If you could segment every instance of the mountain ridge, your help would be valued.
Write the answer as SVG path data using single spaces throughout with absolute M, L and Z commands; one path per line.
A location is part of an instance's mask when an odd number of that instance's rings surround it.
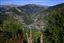
M 55 5 L 55 6 L 47 7 L 47 8 L 44 8 L 40 6 L 37 6 L 37 5 L 35 6 L 35 5 L 33 5 L 31 6 L 31 4 L 25 6 L 17 6 L 17 7 L 12 7 L 8 9 L 2 9 L 0 8 L 1 9 L 0 11 L 2 15 L 3 13 L 8 15 L 9 14 L 9 15 L 12 15 L 14 19 L 19 22 L 25 24 L 25 22 L 27 23 L 28 20 L 28 23 L 32 21 L 30 19 L 32 19 L 33 20 L 33 23 L 28 26 L 32 26 L 36 28 L 39 28 L 39 25 L 43 26 L 45 23 L 44 23 L 44 19 L 46 19 L 44 17 L 48 16 L 49 15 L 49 12 L 51 14 L 51 12 L 53 12 L 55 10 L 57 12 L 59 10 L 59 7 L 62 12 L 62 9 L 64 9 L 63 7 L 64 7 L 64 4 Z M 1 10 L 3 10 L 2 12 Z M 57 7 L 57 6 L 59 6 Z M 52 9 L 52 8 L 54 8 Z M 36 10 L 34 11 L 34 10 Z M 63 7 L 62 7 L 63 6 Z M 33 12 L 32 12 L 33 11 Z M 1 16 L 1 15 L 0 15 Z M 26 21 L 25 21 L 26 20 Z

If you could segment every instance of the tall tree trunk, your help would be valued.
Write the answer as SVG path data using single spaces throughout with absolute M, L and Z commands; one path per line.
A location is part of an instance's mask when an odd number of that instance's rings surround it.
M 44 43 L 43 40 L 43 33 L 41 33 L 40 39 L 40 43 Z
M 29 38 L 27 33 L 26 36 L 27 34 L 27 41 L 28 43 L 32 43 L 32 31 L 30 30 Z
M 30 32 L 29 43 L 32 43 L 32 31 L 30 29 Z

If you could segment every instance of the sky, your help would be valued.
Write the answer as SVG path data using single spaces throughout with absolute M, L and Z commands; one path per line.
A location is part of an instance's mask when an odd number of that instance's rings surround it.
M 20 5 L 33 4 L 44 5 L 51 6 L 62 3 L 64 3 L 64 0 L 0 0 L 0 5 L 13 5 L 11 4 L 16 5 Z

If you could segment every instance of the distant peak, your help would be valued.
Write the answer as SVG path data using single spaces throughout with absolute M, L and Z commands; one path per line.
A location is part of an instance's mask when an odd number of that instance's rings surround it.
M 23 5 L 26 6 L 39 6 L 35 4 L 26 4 L 28 5 Z

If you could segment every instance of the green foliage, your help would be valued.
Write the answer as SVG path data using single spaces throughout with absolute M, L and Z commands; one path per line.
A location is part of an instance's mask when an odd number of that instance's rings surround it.
M 11 21 L 5 20 L 1 26 L 2 28 L 2 30 L 12 32 L 17 31 L 17 30 L 22 28 L 20 24 L 13 21 Z
M 47 26 L 44 28 L 46 28 L 45 35 L 45 42 L 48 43 L 64 43 L 64 12 L 61 10 L 63 9 L 57 11 L 53 10 L 52 11 L 50 14 L 52 14 L 48 16 L 47 19 Z
M 16 38 L 18 38 L 18 33 L 19 35 L 23 36 L 23 32 L 22 32 L 23 27 L 22 24 L 18 23 L 17 21 L 14 20 L 15 20 L 9 17 L 6 20 L 4 20 L 2 24 L 0 24 L 0 41 L 1 43 L 15 43 L 16 41 L 15 40 L 16 40 Z M 21 30 L 18 32 L 18 30 Z M 22 33 L 21 33 L 22 32 Z M 22 34 L 22 35 L 21 34 Z M 15 38 L 16 37 L 16 38 Z M 12 40 L 13 39 L 13 40 Z
M 36 43 L 40 43 L 40 34 L 42 33 L 33 31 L 32 36 L 33 34 L 33 42 Z

